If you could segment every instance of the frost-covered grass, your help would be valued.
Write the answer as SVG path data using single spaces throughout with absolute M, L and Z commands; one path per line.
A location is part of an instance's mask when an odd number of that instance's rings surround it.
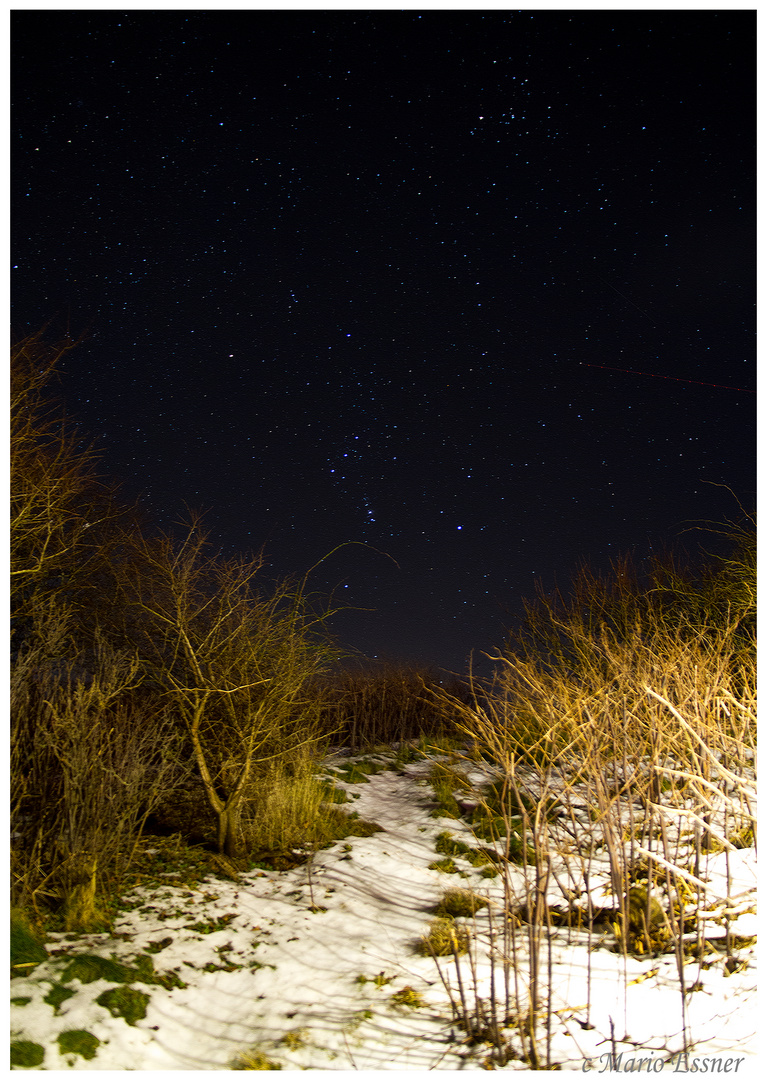
M 688 888 L 678 928 L 673 921 L 680 892 L 654 878 L 653 897 L 673 923 L 665 938 L 660 926 L 623 928 L 620 899 L 613 890 L 616 853 L 595 831 L 594 808 L 577 796 L 589 790 L 575 773 L 548 774 L 548 785 L 565 799 L 523 845 L 521 861 L 502 857 L 509 840 L 478 827 L 483 794 L 497 812 L 497 771 L 478 755 L 438 755 L 402 764 L 407 755 L 388 754 L 368 755 L 360 770 L 349 769 L 349 756 L 338 755 L 327 762 L 337 784 L 349 793 L 361 820 L 376 822 L 382 831 L 304 853 L 304 861 L 286 870 L 256 868 L 225 879 L 176 870 L 172 860 L 125 895 L 110 934 L 51 934 L 45 946 L 50 957 L 11 980 L 12 1065 L 16 1068 L 126 1070 L 330 1069 L 418 1071 L 482 1066 L 531 1069 L 530 1032 L 542 1064 L 606 1071 L 607 1055 L 618 1054 L 624 1072 L 639 1058 L 664 1059 L 666 1072 L 687 1064 L 744 1059 L 737 1072 L 742 1076 L 756 1054 L 756 852 L 752 845 L 698 851 L 680 835 L 679 815 L 664 817 L 666 835 Z M 423 948 L 437 919 L 467 950 Z M 460 817 L 442 815 L 450 769 Z M 546 840 L 545 860 L 527 861 L 524 852 Z M 642 846 L 665 857 L 654 837 L 643 837 Z M 453 874 L 433 867 L 440 858 L 452 861 Z M 629 852 L 633 821 L 619 840 Z M 519 776 L 532 791 L 539 772 Z M 376 772 L 374 762 L 395 766 Z

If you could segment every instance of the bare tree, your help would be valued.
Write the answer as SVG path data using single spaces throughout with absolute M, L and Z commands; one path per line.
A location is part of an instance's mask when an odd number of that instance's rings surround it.
M 106 623 L 102 613 L 93 617 L 104 596 L 105 582 L 111 577 L 112 553 L 120 538 L 121 520 L 127 511 L 116 502 L 115 486 L 98 478 L 98 456 L 93 447 L 67 419 L 51 390 L 62 358 L 78 343 L 68 340 L 48 345 L 42 330 L 13 345 L 11 351 L 11 413 L 10 420 L 11 510 L 10 519 L 12 643 L 15 654 L 24 644 L 36 611 L 52 599 L 89 616 L 91 636 L 97 622 Z
M 167 534 L 156 539 L 135 538 L 139 573 L 125 579 L 126 602 L 138 607 L 144 620 L 143 648 L 154 678 L 170 693 L 184 719 L 195 760 L 209 804 L 216 816 L 218 848 L 229 857 L 238 857 L 244 848 L 240 824 L 243 800 L 260 767 L 321 739 L 307 702 L 311 680 L 325 667 L 331 653 L 321 632 L 324 616 L 312 614 L 301 587 L 281 584 L 265 595 L 256 589 L 256 578 L 263 565 L 261 558 L 213 558 L 198 518 L 192 518 L 180 543 Z
M 36 334 L 15 345 L 11 353 L 11 578 L 17 605 L 20 597 L 52 576 L 70 561 L 79 538 L 88 523 L 82 517 L 80 499 L 93 480 L 95 458 L 91 449 L 83 446 L 79 437 L 52 409 L 45 393 L 55 374 L 60 359 L 74 344 L 68 341 L 52 346 L 45 345 L 41 334 Z

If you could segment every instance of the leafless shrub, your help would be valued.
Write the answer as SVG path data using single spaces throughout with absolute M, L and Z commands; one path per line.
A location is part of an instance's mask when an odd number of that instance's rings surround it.
M 522 1055 L 534 1067 L 550 1067 L 553 939 L 561 934 L 586 933 L 588 943 L 608 937 L 623 955 L 671 952 L 677 957 L 684 1041 L 687 1046 L 686 991 L 695 979 L 687 969 L 692 957 L 704 962 L 706 929 L 703 914 L 711 902 L 704 867 L 706 854 L 757 841 L 753 797 L 756 780 L 756 694 L 750 583 L 708 575 L 693 581 L 674 568 L 657 569 L 648 594 L 624 566 L 611 585 L 583 571 L 570 604 L 544 598 L 531 612 L 526 630 L 496 660 L 493 679 L 475 685 L 471 703 L 442 698 L 458 730 L 494 765 L 492 800 L 479 787 L 476 796 L 496 825 L 495 847 L 504 858 L 504 905 L 508 916 L 492 938 L 491 959 L 506 995 L 493 994 L 495 1003 L 463 1001 L 459 1011 L 471 1031 L 484 1008 L 487 1031 L 498 1030 L 509 1016 L 517 1016 Z M 754 565 L 742 550 L 737 563 L 725 563 L 728 576 L 739 566 L 747 579 Z M 595 903 L 595 886 L 606 886 L 604 902 Z M 698 939 L 691 953 L 690 934 L 694 929 Z M 732 909 L 729 880 L 725 908 Z
M 139 668 L 135 654 L 114 652 L 98 635 L 93 649 L 64 661 L 60 646 L 68 640 L 66 613 L 53 608 L 48 614 L 46 630 L 36 648 L 27 650 L 14 667 L 11 760 L 14 890 L 18 902 L 36 904 L 41 897 L 63 904 L 67 929 L 89 929 L 103 923 L 96 897 L 107 873 L 118 878 L 128 866 L 140 829 L 177 769 L 178 742 L 175 727 L 166 709 L 151 716 L 138 715 L 127 693 L 138 682 Z

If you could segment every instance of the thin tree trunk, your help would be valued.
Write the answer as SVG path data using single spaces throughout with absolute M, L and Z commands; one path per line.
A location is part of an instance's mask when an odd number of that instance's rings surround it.
M 219 851 L 230 858 L 237 859 L 241 856 L 240 815 L 240 802 L 239 798 L 233 803 L 227 803 L 218 815 L 218 835 L 217 839 Z

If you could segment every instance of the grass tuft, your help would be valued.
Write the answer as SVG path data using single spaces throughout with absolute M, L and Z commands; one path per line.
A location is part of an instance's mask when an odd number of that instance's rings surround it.
M 255 1049 L 239 1055 L 232 1067 L 233 1071 L 267 1071 L 282 1070 L 282 1065 L 271 1061 L 261 1050 Z
M 443 895 L 441 899 L 434 909 L 434 914 L 443 918 L 471 917 L 481 908 L 487 906 L 487 900 L 468 890 L 456 889 L 449 889 Z
M 410 986 L 407 986 L 391 995 L 390 1000 L 394 1005 L 405 1006 L 411 1008 L 422 1008 L 426 1004 L 421 994 Z
M 337 794 L 328 794 L 334 790 L 313 775 L 311 763 L 307 763 L 307 768 L 295 774 L 276 766 L 268 780 L 260 782 L 247 802 L 247 820 L 243 819 L 243 826 L 248 839 L 248 848 L 257 862 L 277 857 L 288 858 L 295 852 L 312 852 L 352 835 L 368 836 L 381 829 L 378 825 L 362 821 L 356 813 L 348 814 L 336 805 L 340 800 Z
M 456 954 L 460 955 L 467 952 L 471 937 L 467 929 L 456 924 L 452 919 L 439 918 L 431 921 L 427 934 L 423 935 L 416 946 L 416 951 L 422 956 L 452 956 Z
M 297 1030 L 285 1033 L 282 1037 L 280 1041 L 288 1050 L 294 1051 L 304 1047 L 306 1044 L 306 1029 L 297 1029 Z
M 448 817 L 457 819 L 461 817 L 461 809 L 455 796 L 455 791 L 468 791 L 470 787 L 465 775 L 461 772 L 441 762 L 435 762 L 430 770 L 429 779 L 437 805 L 430 811 L 432 817 Z

